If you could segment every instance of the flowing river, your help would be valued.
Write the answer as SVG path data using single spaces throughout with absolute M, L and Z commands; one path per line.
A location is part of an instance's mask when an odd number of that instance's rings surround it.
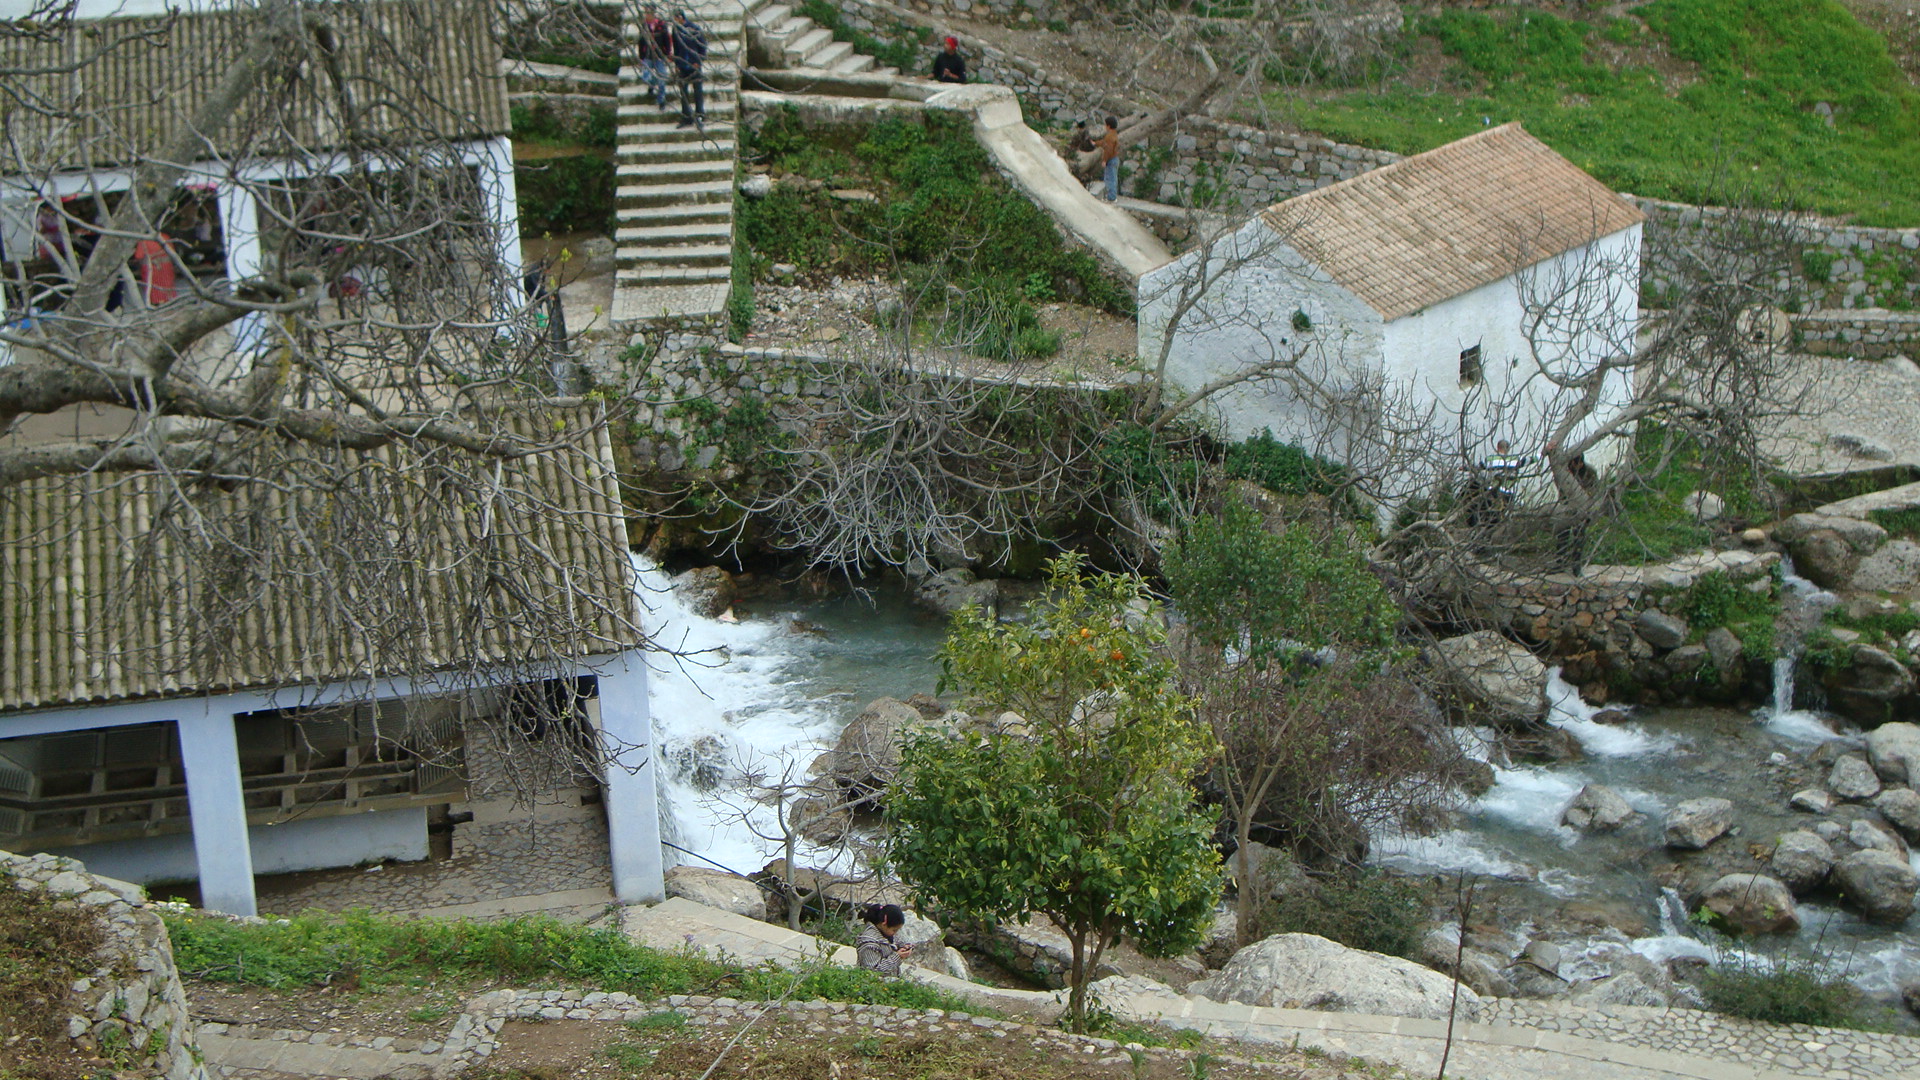
M 1659 886 L 1650 871 L 1662 857 L 1658 831 L 1664 811 L 1683 800 L 1717 794 L 1735 802 L 1737 834 L 1718 843 L 1751 846 L 1817 820 L 1788 808 L 1786 774 L 1812 747 L 1836 734 L 1819 713 L 1792 710 L 1790 687 L 1756 716 L 1727 709 L 1639 709 L 1628 724 L 1607 724 L 1557 675 L 1549 684 L 1550 719 L 1584 750 L 1579 759 L 1545 766 L 1492 760 L 1495 782 L 1484 795 L 1464 805 L 1453 829 L 1427 836 L 1376 836 L 1372 857 L 1384 866 L 1412 873 L 1470 873 L 1528 891 L 1543 909 L 1575 903 L 1606 912 L 1610 924 L 1628 930 L 1635 950 L 1656 961 L 1683 956 L 1713 957 L 1713 947 L 1697 937 L 1675 895 Z M 943 622 L 914 609 L 894 590 L 816 602 L 745 606 L 736 623 L 694 615 L 667 589 L 667 574 L 636 558 L 656 640 L 688 654 L 683 661 L 656 660 L 651 699 L 663 756 L 660 786 L 663 834 L 683 861 L 750 873 L 781 853 L 771 834 L 774 810 L 743 795 L 747 775 L 798 777 L 872 698 L 935 692 Z M 1900 929 L 1872 925 L 1827 902 L 1801 903 L 1802 929 L 1790 946 L 1829 957 L 1866 991 L 1885 996 L 1920 978 L 1920 915 Z M 1613 788 L 1647 818 L 1613 835 L 1584 835 L 1559 823 L 1561 812 L 1583 785 L 1597 782 Z M 1471 749 L 1486 740 L 1462 729 Z

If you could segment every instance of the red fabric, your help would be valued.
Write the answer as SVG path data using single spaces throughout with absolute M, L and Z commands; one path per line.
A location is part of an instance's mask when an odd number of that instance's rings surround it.
M 163 233 L 159 239 L 145 239 L 137 244 L 133 256 L 143 298 L 149 307 L 158 306 L 172 301 L 176 295 L 176 268 L 166 243 L 168 239 Z

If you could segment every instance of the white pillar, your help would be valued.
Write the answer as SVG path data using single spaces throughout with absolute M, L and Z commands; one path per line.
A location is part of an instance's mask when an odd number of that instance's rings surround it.
M 598 695 L 602 739 L 609 757 L 605 778 L 605 799 L 614 894 L 621 903 L 646 903 L 664 899 L 663 864 L 655 774 L 657 744 L 650 718 L 647 672 L 641 653 L 634 651 L 611 658 L 598 673 Z
M 486 211 L 495 233 L 503 285 L 502 298 L 515 309 L 524 302 L 516 184 L 511 140 L 505 136 L 499 136 L 482 144 L 479 164 L 480 184 L 487 204 Z
M 233 715 L 225 712 L 209 711 L 181 719 L 177 726 L 186 775 L 190 816 L 203 908 L 244 916 L 256 915 L 253 869 Z
M 262 262 L 258 210 L 255 195 L 251 189 L 241 184 L 228 182 L 220 185 L 217 194 L 219 208 L 221 213 L 227 277 L 231 284 L 260 274 Z M 242 364 L 249 368 L 248 354 L 265 346 L 265 316 L 256 312 L 244 316 L 233 324 L 230 331 L 237 346 Z

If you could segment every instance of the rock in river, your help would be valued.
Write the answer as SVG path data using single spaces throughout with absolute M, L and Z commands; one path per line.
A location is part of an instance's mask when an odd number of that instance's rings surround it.
M 1583 831 L 1606 832 L 1617 830 L 1638 816 L 1631 806 L 1611 788 L 1601 784 L 1587 784 L 1572 800 L 1562 814 L 1562 823 Z
M 1800 925 L 1792 893 L 1782 881 L 1762 874 L 1730 874 L 1722 877 L 1707 888 L 1700 898 L 1700 906 L 1718 916 L 1743 933 L 1770 933 L 1796 930 Z
M 1792 892 L 1797 894 L 1807 892 L 1824 882 L 1836 858 L 1830 845 L 1815 833 L 1805 830 L 1795 830 L 1780 835 L 1770 859 L 1771 867 Z
M 1865 849 L 1844 857 L 1834 867 L 1832 878 L 1846 899 L 1869 920 L 1891 925 L 1902 924 L 1913 913 L 1916 888 L 1920 888 L 1920 880 L 1908 862 L 1882 849 Z
M 1703 849 L 1721 836 L 1732 826 L 1733 804 L 1725 798 L 1709 797 L 1687 801 L 1674 806 L 1667 816 L 1664 829 L 1665 842 L 1669 847 L 1685 849 Z

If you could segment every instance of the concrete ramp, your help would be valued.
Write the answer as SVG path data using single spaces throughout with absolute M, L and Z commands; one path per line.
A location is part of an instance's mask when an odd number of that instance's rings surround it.
M 1004 174 L 1029 198 L 1048 212 L 1061 227 L 1094 251 L 1113 268 L 1134 279 L 1171 261 L 1172 255 L 1155 235 L 1122 209 L 1090 195 L 1051 146 L 1023 122 L 1017 98 L 1009 88 L 992 85 L 965 85 L 942 90 L 927 97 L 926 106 L 970 114 L 977 140 Z

